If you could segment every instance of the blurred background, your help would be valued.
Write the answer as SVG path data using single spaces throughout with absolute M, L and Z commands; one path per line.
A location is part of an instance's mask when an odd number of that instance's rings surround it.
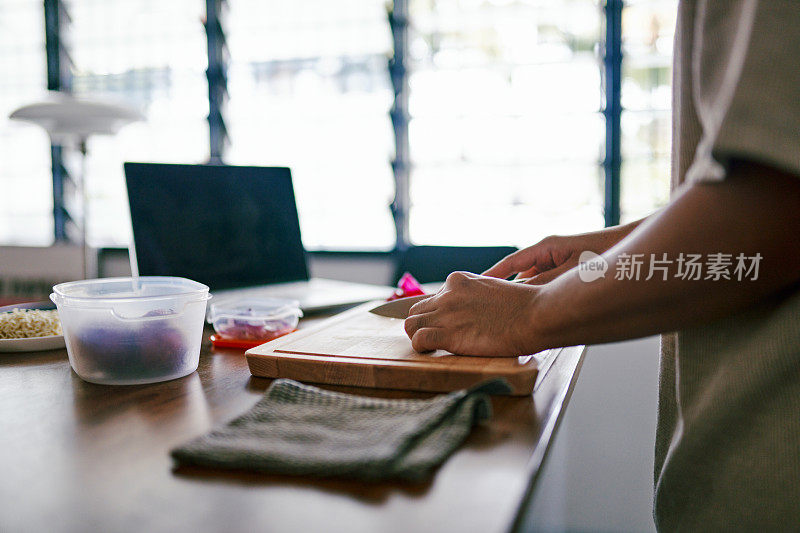
M 122 161 L 288 165 L 293 171 L 304 244 L 308 250 L 385 251 L 408 245 L 528 245 L 549 234 L 588 231 L 610 223 L 637 219 L 664 204 L 668 198 L 670 67 L 676 0 L 630 0 L 621 5 L 621 42 L 607 42 L 609 11 L 604 0 L 299 0 L 0 0 L 0 184 L 0 245 L 46 246 L 71 235 L 53 212 L 81 209 L 71 196 L 69 179 L 76 156 L 65 149 L 55 161 L 47 135 L 38 127 L 6 119 L 13 109 L 39 98 L 48 87 L 82 96 L 110 97 L 137 106 L 148 117 L 111 138 L 91 137 L 87 165 L 89 244 L 95 247 L 127 247 L 130 237 Z M 619 91 L 606 90 L 610 63 L 622 66 Z M 617 156 L 606 140 L 618 138 Z

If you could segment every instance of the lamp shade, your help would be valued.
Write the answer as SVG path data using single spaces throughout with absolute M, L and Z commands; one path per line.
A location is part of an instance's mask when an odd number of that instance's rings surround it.
M 41 101 L 22 106 L 11 113 L 8 118 L 34 123 L 45 129 L 55 144 L 65 144 L 97 134 L 114 134 L 123 126 L 132 122 L 144 120 L 144 115 L 134 108 L 116 103 L 79 98 L 64 93 L 50 92 L 46 98 Z

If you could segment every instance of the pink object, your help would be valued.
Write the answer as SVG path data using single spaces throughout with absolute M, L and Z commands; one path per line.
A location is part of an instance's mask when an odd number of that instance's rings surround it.
M 425 292 L 419 283 L 410 273 L 405 272 L 398 282 L 398 287 L 394 292 L 386 301 L 390 301 L 407 297 L 426 294 Z

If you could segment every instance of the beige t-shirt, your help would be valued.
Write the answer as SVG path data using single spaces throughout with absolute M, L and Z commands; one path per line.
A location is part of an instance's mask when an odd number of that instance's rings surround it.
M 656 436 L 654 517 L 660 530 L 800 530 L 800 291 L 796 288 L 772 297 L 753 308 L 700 327 L 662 337 L 658 427 Z M 770 165 L 800 176 L 800 0 L 682 0 L 679 6 L 673 86 L 673 187 L 686 183 L 726 179 L 726 162 L 734 157 Z M 787 233 L 787 246 L 800 246 L 800 236 Z M 781 258 L 764 257 L 761 264 Z

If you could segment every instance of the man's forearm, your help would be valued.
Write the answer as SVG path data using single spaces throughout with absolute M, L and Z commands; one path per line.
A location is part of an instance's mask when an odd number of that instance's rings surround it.
M 536 333 L 538 348 L 585 343 L 607 342 L 689 327 L 738 311 L 794 284 L 800 279 L 800 178 L 767 167 L 742 163 L 732 166 L 729 178 L 720 183 L 693 185 L 679 195 L 668 207 L 646 220 L 603 256 L 610 266 L 605 277 L 589 282 L 581 281 L 577 267 L 541 288 L 534 299 L 531 326 Z M 733 274 L 730 280 L 710 279 L 690 280 L 677 277 L 677 260 L 681 253 L 701 255 L 704 259 L 716 254 L 731 254 L 731 275 L 739 253 L 749 257 L 761 256 L 757 278 L 738 281 Z M 615 266 L 623 259 L 644 258 L 638 279 L 617 279 Z M 648 280 L 651 253 L 655 259 L 672 261 L 665 281 L 661 270 Z
M 645 217 L 640 219 L 626 224 L 622 224 L 609 229 L 616 230 L 617 233 L 623 237 L 623 238 L 631 233 L 639 226 L 650 217 Z

